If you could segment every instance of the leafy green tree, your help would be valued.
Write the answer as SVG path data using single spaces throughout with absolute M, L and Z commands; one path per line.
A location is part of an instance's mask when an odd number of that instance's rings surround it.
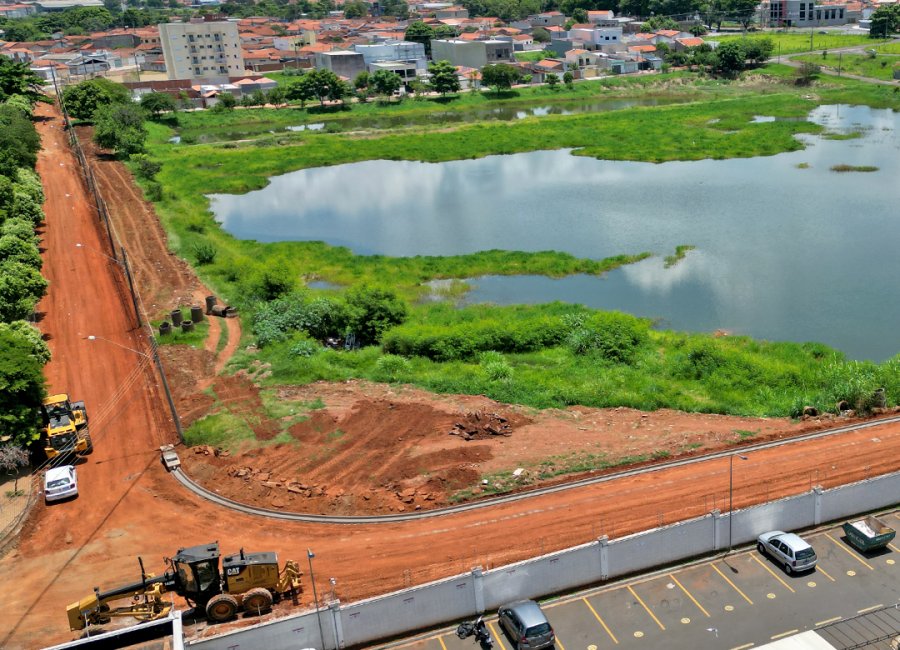
M 880 7 L 874 11 L 871 17 L 871 22 L 869 35 L 872 38 L 884 39 L 900 29 L 900 5 L 895 4 Z
M 501 90 L 508 89 L 519 80 L 519 70 L 509 64 L 499 63 L 486 65 L 482 69 L 482 81 L 485 85 L 494 87 L 497 94 L 499 95 Z
M 131 93 L 126 87 L 102 77 L 96 77 L 79 83 L 73 86 L 66 87 L 63 92 L 63 100 L 69 114 L 78 119 L 91 120 L 98 108 L 114 104 L 126 104 L 131 103 Z
M 548 86 L 553 90 L 557 90 L 558 86 L 560 82 L 558 75 L 550 73 L 546 76 L 545 81 Z
M 0 262 L 0 321 L 27 320 L 32 314 L 36 303 L 45 295 L 48 283 L 36 269 L 20 262 L 12 261 Z
M 746 61 L 745 46 L 743 39 L 723 42 L 715 51 L 716 57 L 715 64 L 715 68 L 718 73 L 725 76 L 734 76 L 744 69 L 745 59 Z
M 549 43 L 552 39 L 550 33 L 545 28 L 541 27 L 536 27 L 532 33 L 532 37 L 535 43 Z
M 369 12 L 367 4 L 361 0 L 353 0 L 343 5 L 344 16 L 348 19 L 357 18 L 361 18 L 367 16 Z
M 408 25 L 405 35 L 405 40 L 408 41 L 422 43 L 425 49 L 426 55 L 430 57 L 431 51 L 431 40 L 435 38 L 435 32 L 433 28 L 421 21 L 415 21 Z
M 288 99 L 299 99 L 303 101 L 314 98 L 318 99 L 322 107 L 327 100 L 341 100 L 347 93 L 347 87 L 334 72 L 324 69 L 316 69 L 305 74 L 288 88 Z
M 20 262 L 38 270 L 42 268 L 42 260 L 38 248 L 34 243 L 25 241 L 12 235 L 4 235 L 0 237 L 0 262 L 9 261 Z
M 287 88 L 286 96 L 289 101 L 300 101 L 303 108 L 306 102 L 314 98 L 312 85 L 307 78 L 306 73 L 297 80 L 290 83 Z
M 40 139 L 30 118 L 24 115 L 19 108 L 2 104 L 0 108 L 0 175 L 13 179 L 17 178 L 19 168 L 26 167 L 33 168 L 37 159 L 37 152 L 40 148 Z
M 143 152 L 147 135 L 144 125 L 144 115 L 142 110 L 135 105 L 113 104 L 98 108 L 94 115 L 94 141 L 102 147 L 113 150 L 116 154 L 126 157 L 134 154 Z
M 153 180 L 160 170 L 162 166 L 159 162 L 152 159 L 146 154 L 136 154 L 131 157 L 131 164 L 137 176 L 146 180 Z
M 641 25 L 641 31 L 647 33 L 663 30 L 680 30 L 679 24 L 670 17 L 662 15 L 653 16 Z
M 216 107 L 222 107 L 221 110 L 231 110 L 236 106 L 237 102 L 236 98 L 230 93 L 226 92 L 217 95 L 217 100 Z
M 746 28 L 753 22 L 757 14 L 757 10 L 759 3 L 755 0 L 722 0 L 722 9 L 730 18 L 739 22 Z
M 51 354 L 48 345 L 44 340 L 41 332 L 37 327 L 26 321 L 22 320 L 16 320 L 8 323 L 0 322 L 0 331 L 9 331 L 26 340 L 30 343 L 32 350 L 32 355 L 39 360 L 41 364 L 46 364 L 51 358 Z
M 19 95 L 25 96 L 32 103 L 44 96 L 39 90 L 45 82 L 29 69 L 28 64 L 15 62 L 8 57 L 0 54 L 0 102 L 7 100 L 10 96 Z
M 774 48 L 774 44 L 772 40 L 768 38 L 760 39 L 746 39 L 744 50 L 745 59 L 755 65 L 759 65 L 765 62 L 771 55 Z
M 371 86 L 375 93 L 386 97 L 390 97 L 399 90 L 402 84 L 402 80 L 399 75 L 392 71 L 386 70 L 379 70 L 371 75 L 370 80 Z
M 369 72 L 364 70 L 357 75 L 353 82 L 354 88 L 359 91 L 360 90 L 364 90 L 369 87 L 370 81 L 370 76 Z
M 0 237 L 11 236 L 15 237 L 29 243 L 37 244 L 40 241 L 34 229 L 34 224 L 26 220 L 16 217 L 10 217 L 0 223 Z M 5 180 L 0 176 L 0 181 Z
M 444 96 L 449 93 L 457 93 L 460 89 L 460 84 L 458 72 L 449 60 L 441 60 L 429 65 L 428 70 L 430 74 L 430 85 L 433 90 Z
M 178 108 L 176 100 L 169 94 L 161 92 L 152 92 L 142 96 L 140 100 L 141 107 L 151 115 L 153 119 L 158 119 L 164 112 L 175 112 Z
M 574 74 L 570 71 L 566 71 L 563 76 L 563 81 L 567 87 L 571 88 L 574 82 Z
M 286 91 L 283 87 L 280 86 L 273 88 L 267 93 L 265 98 L 266 102 L 274 106 L 279 106 L 285 102 Z
M 587 10 L 583 8 L 579 7 L 572 10 L 571 16 L 577 24 L 583 24 L 588 22 L 588 17 Z
M 392 326 L 400 324 L 406 320 L 408 313 L 408 305 L 391 290 L 362 286 L 349 289 L 346 296 L 346 302 L 349 319 L 349 329 L 355 334 L 360 345 L 364 346 L 373 344 L 379 341 L 383 333 Z
M 0 436 L 10 436 L 13 443 L 20 446 L 27 446 L 37 438 L 39 423 L 39 407 L 45 395 L 45 388 L 42 370 L 43 364 L 35 354 L 32 343 L 23 334 L 4 328 L 0 333 Z M 4 280 L 0 277 L 0 289 Z

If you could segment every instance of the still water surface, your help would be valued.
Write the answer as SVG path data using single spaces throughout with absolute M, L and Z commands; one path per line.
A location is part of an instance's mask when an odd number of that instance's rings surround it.
M 265 189 L 238 196 L 213 195 L 211 208 L 225 230 L 238 237 L 263 241 L 320 240 L 365 254 L 410 255 L 449 255 L 496 248 L 531 251 L 552 249 L 592 258 L 649 251 L 658 256 L 600 277 L 577 276 L 554 281 L 540 276 L 475 278 L 469 300 L 510 304 L 563 300 L 658 319 L 663 327 L 693 331 L 725 330 L 766 340 L 821 341 L 844 351 L 850 358 L 883 360 L 900 352 L 900 256 L 897 251 L 900 240 L 900 114 L 866 107 L 830 106 L 817 108 L 809 118 L 835 132 L 864 131 L 859 139 L 835 140 L 804 136 L 807 150 L 762 158 L 653 164 L 595 160 L 556 150 L 436 164 L 377 161 L 299 171 L 277 177 Z M 672 268 L 665 268 L 661 259 L 682 244 L 697 246 Z M 828 168 L 838 164 L 879 166 L 875 173 L 834 173 Z

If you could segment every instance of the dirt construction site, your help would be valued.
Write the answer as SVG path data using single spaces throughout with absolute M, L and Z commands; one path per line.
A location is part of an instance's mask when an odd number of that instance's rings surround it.
M 729 461 L 727 456 L 434 517 L 352 524 L 292 522 L 245 514 L 207 501 L 179 484 L 160 464 L 159 445 L 175 444 L 187 475 L 203 486 L 233 500 L 273 510 L 338 515 L 409 515 L 500 491 L 519 491 L 572 479 L 580 460 L 589 456 L 613 472 L 629 461 L 647 464 L 853 424 L 854 418 L 766 419 L 581 407 L 542 411 L 494 402 L 482 396 L 436 395 L 414 388 L 356 381 L 260 389 L 256 373 L 224 374 L 224 366 L 241 344 L 241 319 L 211 318 L 203 347 L 163 345 L 160 354 L 184 427 L 216 409 L 248 415 L 260 445 L 225 452 L 209 447 L 185 448 L 180 443 L 152 358 L 147 328 L 138 325 L 121 266 L 112 258 L 107 235 L 55 107 L 39 105 L 37 126 L 44 145 L 37 164 L 46 192 L 46 222 L 41 231 L 49 293 L 39 306 L 39 323 L 54 356 L 46 370 L 49 393 L 65 392 L 88 405 L 95 450 L 79 467 L 79 498 L 49 506 L 38 500 L 16 536 L 5 540 L 0 570 L 4 606 L 0 612 L 0 648 L 36 648 L 72 639 L 65 616 L 66 605 L 93 592 L 139 579 L 139 555 L 148 572 L 159 572 L 178 548 L 218 540 L 224 552 L 277 550 L 280 560 L 303 560 L 308 548 L 315 552 L 318 594 L 333 592 L 342 601 L 356 600 L 470 570 L 473 566 L 494 567 L 609 535 L 610 539 L 728 507 Z M 829 487 L 900 469 L 900 425 L 887 422 L 869 428 L 753 451 L 734 473 L 734 508 L 808 491 L 814 484 Z M 164 231 L 123 164 L 92 151 L 88 133 L 79 132 L 119 241 L 127 250 L 144 320 L 159 319 L 174 307 L 201 304 L 208 292 L 188 265 L 168 251 Z M 197 623 L 189 635 L 210 636 L 226 628 Z M 302 607 L 312 603 L 309 575 L 303 575 Z M 283 603 L 263 619 L 286 615 L 293 605 Z M 230 625 L 248 625 L 260 620 L 252 617 Z

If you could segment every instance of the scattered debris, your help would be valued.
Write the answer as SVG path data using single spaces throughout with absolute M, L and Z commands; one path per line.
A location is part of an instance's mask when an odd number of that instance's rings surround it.
M 456 435 L 467 441 L 483 439 L 494 436 L 511 436 L 512 428 L 507 418 L 495 413 L 486 413 L 479 411 L 475 411 L 466 414 L 463 420 L 456 422 L 448 435 Z

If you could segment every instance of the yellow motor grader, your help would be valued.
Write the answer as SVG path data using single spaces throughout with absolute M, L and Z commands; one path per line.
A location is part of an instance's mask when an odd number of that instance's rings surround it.
M 220 554 L 218 542 L 179 549 L 174 558 L 166 558 L 169 570 L 158 576 L 145 574 L 141 559 L 141 580 L 106 591 L 95 587 L 94 594 L 69 605 L 66 609 L 71 630 L 81 630 L 91 625 L 108 623 L 113 617 L 133 617 L 143 621 L 155 620 L 167 616 L 173 604 L 164 598 L 165 594 L 173 593 L 185 599 L 195 612 L 204 613 L 211 622 L 222 622 L 232 619 L 239 611 L 260 614 L 270 611 L 274 602 L 289 594 L 296 604 L 301 589 L 299 565 L 294 561 L 287 561 L 283 569 L 279 570 L 277 555 L 273 552 L 245 553 L 242 548 L 239 553 L 223 557 L 220 570 Z M 117 606 L 115 602 L 126 598 L 132 601 Z
M 65 393 L 46 397 L 42 404 L 43 427 L 42 434 L 45 450 L 48 459 L 53 459 L 59 456 L 65 457 L 74 454 L 90 454 L 93 450 L 93 445 L 88 427 L 88 416 L 84 402 L 71 402 Z

